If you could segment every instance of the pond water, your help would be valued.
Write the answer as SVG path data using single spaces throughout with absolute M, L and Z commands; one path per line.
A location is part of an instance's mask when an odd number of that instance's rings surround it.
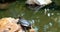
M 31 10 L 25 6 L 24 2 L 22 1 L 19 2 L 19 1 L 12 3 L 11 4 L 8 9 L 4 10 L 0 10 L 0 18 L 7 17 L 11 17 L 18 18 L 16 17 L 20 16 L 30 21 L 32 21 L 30 22 L 34 25 L 32 25 L 36 32 L 60 32 L 60 3 L 59 5 L 60 1 L 60 0 L 55 0 L 56 5 L 58 5 L 58 8 L 54 9 L 55 8 L 51 9 L 45 9 L 47 8 L 41 9 L 35 13 L 35 11 Z

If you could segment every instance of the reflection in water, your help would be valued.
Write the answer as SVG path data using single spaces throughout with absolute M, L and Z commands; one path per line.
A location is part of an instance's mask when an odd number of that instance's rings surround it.
M 47 16 L 50 17 L 51 16 L 49 12 Z
M 33 25 L 35 22 L 33 19 L 32 21 Z
M 49 25 L 51 28 L 53 24 L 50 22 Z
M 49 27 L 48 25 L 44 25 L 43 31 L 46 32 Z
M 35 25 L 35 20 L 30 20 L 30 22 L 32 25 L 32 26 L 35 30 L 35 32 L 38 32 L 39 28 L 38 30 L 38 26 Z
M 54 14 L 55 13 L 51 13 L 52 17 Z
M 49 10 L 50 9 L 44 9 L 44 13 L 46 14 Z
M 35 24 L 35 20 L 30 20 L 30 22 L 32 25 Z
M 53 23 L 51 22 L 47 23 L 49 24 L 44 25 L 43 31 L 46 32 L 51 32 L 53 31 L 49 31 L 51 30 L 49 29 L 53 27 Z
M 21 16 L 24 16 L 25 14 L 26 13 L 21 13 Z
M 34 26 L 35 32 L 38 32 L 39 28 L 38 30 L 38 27 L 35 26 L 35 28 Z

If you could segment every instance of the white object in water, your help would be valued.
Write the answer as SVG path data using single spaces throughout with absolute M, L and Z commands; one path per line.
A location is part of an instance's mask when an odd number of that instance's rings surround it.
M 31 4 L 43 5 L 47 5 L 53 2 L 50 0 L 27 0 L 26 3 Z
M 54 13 L 51 13 L 51 15 L 54 15 Z
M 44 13 L 46 16 L 47 11 L 48 10 L 44 9 Z
M 32 20 L 32 24 L 33 23 L 36 21 Z
M 48 15 L 49 18 L 51 16 L 49 12 Z
M 52 23 L 50 23 L 49 24 L 52 28 Z
M 50 10 L 45 8 L 44 10 L 45 16 L 46 14 L 46 13 Z
M 25 14 L 26 13 L 22 13 L 21 16 L 24 16 Z
M 46 5 L 51 3 L 53 1 L 49 0 L 37 0 L 40 4 L 41 5 Z

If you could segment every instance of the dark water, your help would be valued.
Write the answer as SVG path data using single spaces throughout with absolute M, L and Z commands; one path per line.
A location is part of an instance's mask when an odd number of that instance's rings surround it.
M 45 7 L 44 9 L 41 9 L 35 13 L 35 11 L 31 10 L 25 6 L 24 2 L 23 1 L 20 1 L 20 2 L 19 1 L 14 3 L 11 3 L 10 7 L 8 9 L 5 10 L 0 10 L 0 18 L 3 18 L 3 17 L 14 17 L 14 18 L 17 18 L 18 16 L 20 16 L 32 22 L 31 23 L 33 23 L 33 25 L 32 25 L 34 29 L 36 30 L 36 32 L 60 32 L 60 4 L 59 3 L 60 3 L 60 0 L 55 0 L 55 2 L 57 6 L 56 7 L 58 7 L 58 8 L 46 9 Z M 55 6 L 54 7 L 55 7 Z

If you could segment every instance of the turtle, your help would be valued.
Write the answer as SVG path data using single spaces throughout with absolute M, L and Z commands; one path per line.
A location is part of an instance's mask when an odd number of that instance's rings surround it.
M 31 29 L 31 25 L 32 26 L 30 22 L 27 20 L 20 17 L 19 18 L 19 19 L 17 23 L 18 25 L 19 23 L 25 32 L 27 32 L 25 31 Z

